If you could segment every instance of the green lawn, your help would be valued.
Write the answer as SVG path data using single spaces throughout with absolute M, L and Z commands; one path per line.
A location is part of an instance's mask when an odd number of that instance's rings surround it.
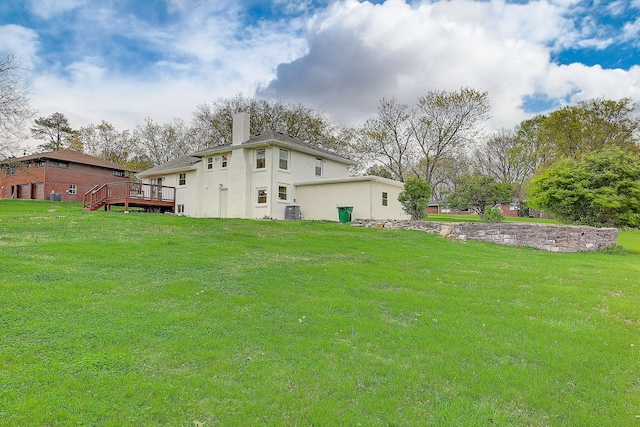
M 362 229 L 334 223 L 200 219 L 137 213 L 83 212 L 78 204 L 0 200 L 0 426 L 358 426 L 640 426 L 640 232 L 622 232 L 619 240 L 635 252 L 561 254 L 470 241 L 465 243 L 419 232 Z

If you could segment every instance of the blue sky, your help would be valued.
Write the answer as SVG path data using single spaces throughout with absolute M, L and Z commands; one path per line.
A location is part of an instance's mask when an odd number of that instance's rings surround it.
M 122 129 L 133 129 L 148 116 L 161 123 L 179 117 L 188 121 L 198 105 L 238 94 L 281 99 L 319 109 L 338 122 L 356 126 L 374 114 L 380 98 L 393 96 L 412 105 L 426 91 L 470 87 L 488 91 L 493 108 L 489 129 L 511 128 L 530 115 L 586 99 L 600 97 L 615 99 L 628 96 L 640 102 L 640 0 L 589 1 L 565 0 L 528 1 L 288 0 L 6 0 L 0 3 L 0 52 L 17 54 L 31 64 L 32 105 L 43 116 L 62 111 L 76 128 L 105 120 Z

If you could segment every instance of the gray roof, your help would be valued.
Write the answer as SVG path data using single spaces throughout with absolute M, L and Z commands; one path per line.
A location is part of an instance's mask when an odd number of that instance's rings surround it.
M 164 164 L 158 165 L 150 169 L 144 171 L 138 174 L 138 176 L 145 177 L 147 176 L 160 175 L 165 173 L 183 170 L 195 169 L 195 165 L 200 162 L 201 162 L 201 158 L 189 155 L 183 155 L 172 160 Z
M 233 146 L 229 143 L 214 147 L 209 148 L 193 153 L 192 156 L 203 157 L 213 154 L 243 147 L 245 148 L 264 145 L 269 143 L 273 143 L 292 148 L 309 154 L 327 157 L 340 162 L 353 165 L 357 163 L 332 151 L 321 148 L 313 144 L 301 140 L 292 136 L 273 130 L 267 130 L 251 136 L 249 140 L 242 143 L 241 145 Z

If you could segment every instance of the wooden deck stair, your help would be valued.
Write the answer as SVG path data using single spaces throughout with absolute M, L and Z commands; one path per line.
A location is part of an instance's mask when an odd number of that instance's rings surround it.
M 157 210 L 161 212 L 171 211 L 175 213 L 175 187 L 171 187 L 153 184 L 147 184 L 128 181 L 117 182 L 98 185 L 93 188 L 84 194 L 83 201 L 84 210 L 89 211 L 95 211 L 103 207 L 107 210 L 112 206 L 124 206 L 126 212 L 131 207 L 141 207 L 150 210 Z

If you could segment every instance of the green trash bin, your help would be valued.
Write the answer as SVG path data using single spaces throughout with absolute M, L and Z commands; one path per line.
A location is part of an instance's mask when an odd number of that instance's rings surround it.
M 339 206 L 337 207 L 338 211 L 338 215 L 340 223 L 346 223 L 351 222 L 351 215 L 353 208 L 352 206 Z

